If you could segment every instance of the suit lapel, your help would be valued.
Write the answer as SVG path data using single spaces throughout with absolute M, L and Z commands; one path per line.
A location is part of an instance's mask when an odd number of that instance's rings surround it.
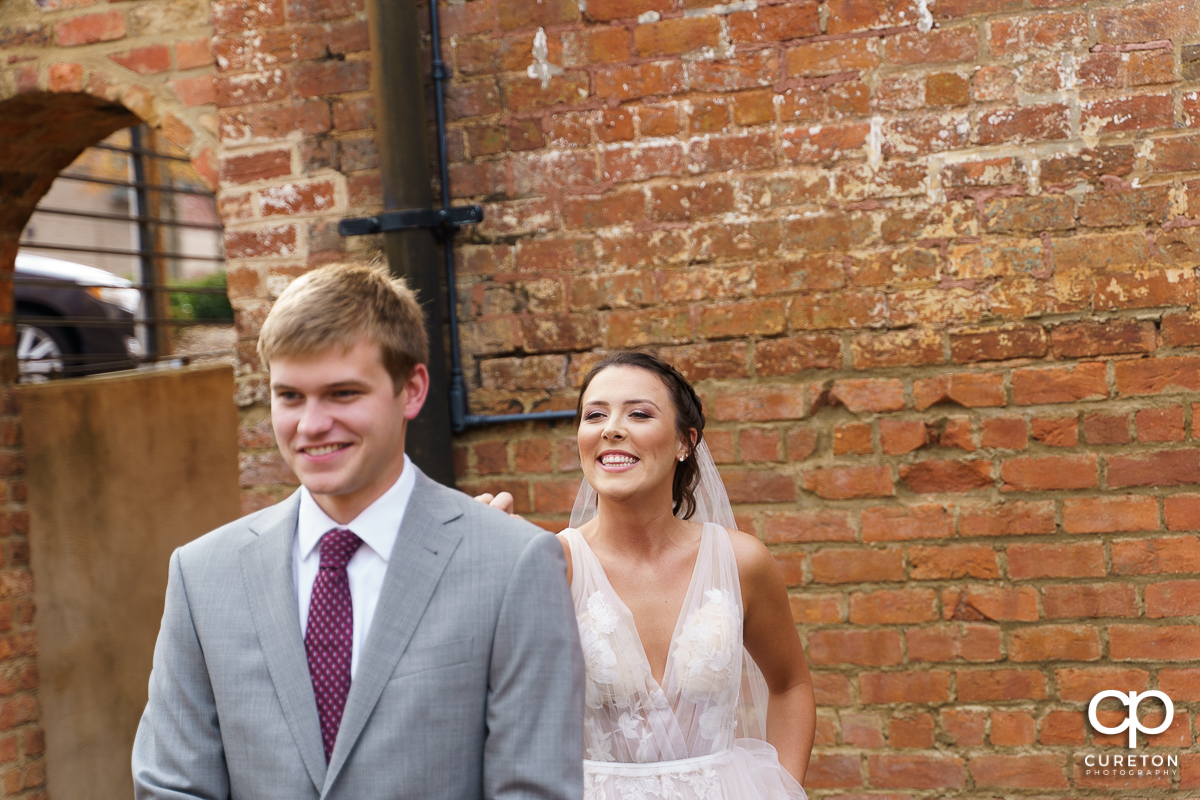
M 332 786 L 371 714 L 428 605 L 441 576 L 461 538 L 460 534 L 448 532 L 444 526 L 445 522 L 457 517 L 458 513 L 435 508 L 434 496 L 445 490 L 417 470 L 416 483 L 391 554 L 373 622 L 361 654 L 325 779 L 323 794 Z
M 242 576 L 246 586 L 250 609 L 270 675 L 289 727 L 314 786 L 319 790 L 325 783 L 326 767 L 320 733 L 320 726 L 300 628 L 292 562 L 294 538 L 298 520 L 299 498 L 298 493 L 271 510 L 251 526 L 259 537 L 239 551 Z

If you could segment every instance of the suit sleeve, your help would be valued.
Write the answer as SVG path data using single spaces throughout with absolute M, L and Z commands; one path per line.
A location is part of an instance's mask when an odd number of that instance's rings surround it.
M 136 800 L 180 800 L 196 798 L 224 800 L 230 796 L 230 786 L 213 691 L 204 656 L 193 622 L 179 555 L 177 550 L 171 558 L 164 614 L 155 649 L 147 704 L 135 738 L 132 761 Z
M 561 547 L 552 535 L 539 535 L 528 543 L 510 577 L 496 629 L 489 678 L 486 739 L 483 769 L 483 800 L 578 800 L 582 797 L 583 719 L 584 667 L 573 606 L 566 578 L 566 565 Z

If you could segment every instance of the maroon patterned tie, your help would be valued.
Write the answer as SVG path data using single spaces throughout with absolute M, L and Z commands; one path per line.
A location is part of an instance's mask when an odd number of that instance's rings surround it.
M 328 763 L 336 740 L 351 683 L 351 669 L 353 622 L 352 601 L 346 567 L 349 561 L 362 543 L 361 539 L 349 530 L 334 529 L 323 535 L 320 544 L 320 565 L 311 596 L 305 640 L 307 658 L 318 711 L 326 762 Z

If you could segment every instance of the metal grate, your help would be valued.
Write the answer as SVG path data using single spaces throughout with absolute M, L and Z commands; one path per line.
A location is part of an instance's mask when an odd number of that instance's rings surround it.
M 225 300 L 223 243 L 216 200 L 192 170 L 188 158 L 143 125 L 121 131 L 88 149 L 61 174 L 35 211 L 22 237 L 15 283 L 18 351 L 23 381 L 79 375 L 152 364 L 232 355 L 232 337 L 221 336 L 215 349 L 197 350 L 194 343 L 180 343 L 181 331 L 193 325 L 233 326 L 232 312 Z M 119 292 L 90 283 L 74 265 L 99 268 L 129 281 Z M 69 263 L 64 265 L 45 261 L 46 257 Z

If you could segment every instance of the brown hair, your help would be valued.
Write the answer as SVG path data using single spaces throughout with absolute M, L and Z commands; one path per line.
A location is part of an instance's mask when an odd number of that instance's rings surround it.
M 383 363 L 398 393 L 411 375 L 414 367 L 428 361 L 428 343 L 423 313 L 417 300 L 402 278 L 389 276 L 379 268 L 351 265 L 329 265 L 304 274 L 291 283 L 279 297 L 262 325 L 258 343 L 258 354 L 266 367 L 274 357 L 316 354 L 335 346 L 350 347 L 364 336 L 379 346 Z
M 692 386 L 673 366 L 650 354 L 638 351 L 620 350 L 609 353 L 588 372 L 581 385 L 575 420 L 576 428 L 581 422 L 583 396 L 593 378 L 603 370 L 610 367 L 627 366 L 646 370 L 657 376 L 667 389 L 676 413 L 676 431 L 683 440 L 689 443 L 686 459 L 676 464 L 672 486 L 673 514 L 684 519 L 690 519 L 696 511 L 695 489 L 700 477 L 696 448 L 702 440 L 705 418 L 701 401 Z M 692 444 L 689 432 L 694 429 L 697 433 L 696 441 Z

